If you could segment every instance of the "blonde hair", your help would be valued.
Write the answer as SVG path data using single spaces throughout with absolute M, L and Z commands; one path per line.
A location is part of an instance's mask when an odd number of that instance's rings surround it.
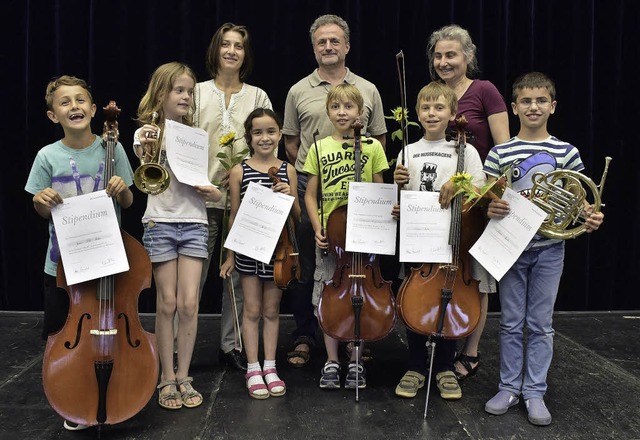
M 328 92 L 325 105 L 328 113 L 330 103 L 337 101 L 339 102 L 344 101 L 353 101 L 358 106 L 359 114 L 362 114 L 364 106 L 364 100 L 358 88 L 353 85 L 346 83 L 342 83 L 331 88 Z
M 46 89 L 45 98 L 46 103 L 48 110 L 53 110 L 53 97 L 58 88 L 62 86 L 78 86 L 82 87 L 86 91 L 90 101 L 90 105 L 94 103 L 90 89 L 87 83 L 82 79 L 72 76 L 68 75 L 64 75 L 57 78 L 52 79 L 48 84 Z
M 458 101 L 453 89 L 445 84 L 438 81 L 433 81 L 420 90 L 417 97 L 416 108 L 416 114 L 418 114 L 422 101 L 437 101 L 440 96 L 444 97 L 445 100 L 452 114 L 456 115 L 458 108 Z
M 137 113 L 137 120 L 141 126 L 152 121 L 154 112 L 158 113 L 158 126 L 163 129 L 165 117 L 163 109 L 163 105 L 166 98 L 173 88 L 173 84 L 178 77 L 184 74 L 189 75 L 193 80 L 195 86 L 196 78 L 194 73 L 191 68 L 184 64 L 177 62 L 171 62 L 162 65 L 157 68 L 151 76 L 147 90 L 140 102 Z M 191 100 L 190 110 L 187 115 L 183 116 L 182 124 L 193 126 L 193 116 L 195 109 L 195 98 Z

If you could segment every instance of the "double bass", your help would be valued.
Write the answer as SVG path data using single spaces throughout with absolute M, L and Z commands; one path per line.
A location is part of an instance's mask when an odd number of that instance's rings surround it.
M 284 290 L 290 286 L 290 284 L 300 279 L 300 275 L 301 267 L 299 263 L 299 250 L 295 234 L 295 227 L 293 215 L 289 215 L 277 243 L 274 261 L 274 281 L 277 287 Z M 277 175 L 278 171 L 277 167 L 272 167 L 268 170 L 268 174 L 274 184 L 281 182 Z
M 324 333 L 336 340 L 348 342 L 353 341 L 356 351 L 361 341 L 374 341 L 384 338 L 393 330 L 396 321 L 395 302 L 391 288 L 391 282 L 384 280 L 381 275 L 378 259 L 375 254 L 366 254 L 346 251 L 346 238 L 347 206 L 340 206 L 332 212 L 327 221 L 326 233 L 329 245 L 329 251 L 336 256 L 336 266 L 332 279 L 325 283 L 318 307 L 318 317 L 320 326 Z M 361 153 L 361 134 L 362 124 L 358 122 L 353 124 L 354 132 L 355 181 L 360 183 L 362 170 Z M 356 387 L 356 400 L 358 387 Z
M 70 308 L 66 323 L 62 329 L 48 338 L 43 359 L 42 375 L 45 394 L 52 408 L 64 418 L 72 422 L 89 426 L 119 423 L 132 417 L 147 404 L 155 391 L 159 368 L 155 336 L 144 330 L 140 322 L 138 312 L 138 300 L 140 291 L 151 286 L 151 263 L 143 246 L 126 232 L 121 232 L 130 269 L 125 272 L 72 285 L 67 285 L 62 262 L 57 266 L 57 286 L 65 289 L 69 294 Z M 112 100 L 105 109 L 106 119 L 102 142 L 105 149 L 105 182 L 109 181 L 115 170 L 115 150 L 118 134 L 116 118 L 120 110 Z

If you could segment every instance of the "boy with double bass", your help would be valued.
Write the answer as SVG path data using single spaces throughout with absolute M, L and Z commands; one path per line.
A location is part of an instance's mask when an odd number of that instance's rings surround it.
M 99 190 L 104 188 L 109 196 L 116 198 L 118 207 L 127 208 L 133 203 L 133 194 L 129 188 L 133 183 L 133 172 L 122 145 L 118 143 L 115 150 L 115 173 L 107 183 L 102 180 L 103 171 L 105 166 L 105 153 L 102 143 L 102 138 L 92 133 L 91 120 L 95 115 L 96 107 L 86 81 L 72 76 L 64 75 L 49 82 L 46 89 L 47 116 L 54 124 L 60 124 L 64 133 L 63 138 L 42 148 L 38 153 L 34 161 L 25 187 L 26 191 L 33 194 L 33 207 L 39 215 L 48 220 L 49 234 L 49 242 L 45 260 L 44 275 L 44 315 L 42 337 L 46 340 L 48 336 L 62 328 L 66 320 L 69 309 L 69 299 L 67 293 L 56 287 L 56 272 L 60 254 L 50 210 L 67 198 Z M 87 427 L 64 421 L 64 427 L 69 430 L 77 430 Z

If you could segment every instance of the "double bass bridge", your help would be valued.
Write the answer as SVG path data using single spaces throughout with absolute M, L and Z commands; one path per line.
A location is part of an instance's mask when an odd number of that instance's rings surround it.
M 117 329 L 113 329 L 103 330 L 92 329 L 91 331 L 90 329 L 90 335 L 97 336 L 108 336 L 115 335 L 119 332 L 118 331 Z

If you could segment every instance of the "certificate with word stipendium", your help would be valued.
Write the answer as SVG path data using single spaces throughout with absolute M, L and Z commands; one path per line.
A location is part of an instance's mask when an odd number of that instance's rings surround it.
M 63 203 L 56 206 L 51 211 L 64 269 L 67 284 L 71 285 L 130 270 L 112 198 L 106 196 L 106 191 L 102 190 L 74 197 L 66 198 Z

